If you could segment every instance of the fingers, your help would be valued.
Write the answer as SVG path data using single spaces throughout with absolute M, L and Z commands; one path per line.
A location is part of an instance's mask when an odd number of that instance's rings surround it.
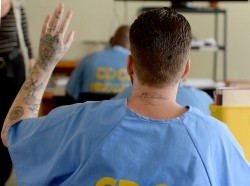
M 63 38 L 67 30 L 72 17 L 73 13 L 74 12 L 70 11 L 69 12 L 68 11 L 64 20 L 60 26 L 60 28 L 58 30 L 58 34 L 62 36 Z
M 57 30 L 60 24 L 64 10 L 64 6 L 61 2 L 59 5 L 59 6 L 55 12 L 53 17 L 54 19 L 52 23 L 52 30 L 51 28 L 52 33 L 56 33 Z
M 76 32 L 73 31 L 69 33 L 65 42 L 66 43 L 64 43 L 67 48 L 69 48 L 71 45 L 74 39 L 74 33 Z
M 62 20 L 62 16 L 64 11 L 64 7 L 63 3 L 60 3 L 55 9 L 52 15 L 53 16 L 48 17 L 47 16 L 43 26 L 42 33 L 48 33 L 54 35 L 58 34 L 59 36 L 64 37 L 65 34 L 67 30 L 72 17 L 73 13 L 72 11 L 68 11 L 63 21 L 60 20 Z
M 54 12 L 50 17 L 49 23 L 47 25 L 47 32 L 50 33 L 52 32 L 52 25 L 53 27 L 54 18 L 58 10 L 58 7 L 56 7 L 54 11 Z
M 57 36 L 63 39 L 66 32 L 68 28 L 70 22 L 72 18 L 73 13 L 72 11 L 68 11 L 63 21 L 62 20 L 62 15 L 64 10 L 64 6 L 61 2 L 55 9 L 52 15 L 53 16 L 46 16 L 42 29 L 42 35 L 46 35 Z M 61 44 L 64 44 L 66 48 L 69 48 L 73 41 L 74 35 L 74 31 L 73 31 L 69 33 L 64 43 Z
M 60 3 L 55 9 L 50 19 L 48 24 L 47 25 L 47 33 L 54 34 L 55 34 L 60 24 L 64 9 L 64 4 L 62 3 Z
M 50 18 L 50 17 L 51 16 L 47 15 L 44 22 L 42 29 L 42 35 L 45 34 L 46 34 L 47 29 Z
M 50 33 L 55 29 L 54 25 L 55 19 L 56 18 L 59 11 L 60 11 L 59 8 L 61 6 L 61 2 L 55 9 L 52 15 L 48 25 L 47 24 L 48 28 L 47 26 L 47 32 Z

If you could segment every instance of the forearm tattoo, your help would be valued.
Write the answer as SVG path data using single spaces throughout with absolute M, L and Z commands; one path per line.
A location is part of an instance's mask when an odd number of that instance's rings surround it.
M 41 102 L 41 98 L 37 98 L 36 95 L 37 92 L 41 90 L 46 86 L 46 82 L 47 78 L 49 78 L 47 74 L 48 72 L 40 68 L 39 64 L 40 62 L 38 61 L 33 70 L 30 76 L 27 80 L 23 86 L 23 89 L 27 91 L 27 95 L 24 98 L 24 103 L 28 105 L 34 116 L 37 116 L 39 109 L 40 104 Z M 45 72 L 45 76 L 44 74 Z
M 23 89 L 27 91 L 27 95 L 25 96 L 23 100 L 26 105 L 28 105 L 29 108 L 33 117 L 35 117 L 38 115 L 39 107 L 41 100 L 41 99 L 36 98 L 36 94 L 35 96 L 36 91 L 40 91 L 39 90 L 43 85 L 45 80 L 39 82 L 39 71 L 35 64 L 34 69 L 31 75 L 24 84 L 22 88 Z M 11 120 L 16 120 L 21 118 L 24 114 L 24 108 L 20 106 L 18 106 L 14 108 L 13 109 L 10 113 L 9 118 Z
M 23 101 L 28 107 L 31 112 L 32 117 L 37 117 L 39 111 L 39 107 L 41 102 L 41 98 L 37 98 L 37 97 L 36 93 L 42 89 L 45 88 L 46 84 L 46 79 L 49 78 L 48 75 L 45 74 L 48 72 L 40 68 L 39 64 L 39 60 L 35 65 L 30 76 L 28 78 L 22 87 L 23 90 L 27 91 L 27 93 L 25 97 L 24 96 Z M 12 109 L 9 115 L 9 119 L 13 121 L 22 118 L 25 113 L 24 110 L 25 110 L 23 106 L 16 106 L 16 107 Z
M 39 51 L 39 56 L 37 62 L 34 67 L 29 77 L 25 82 L 22 88 L 24 90 L 27 92 L 24 98 L 23 97 L 23 102 L 27 105 L 30 112 L 28 114 L 34 116 L 32 117 L 37 117 L 41 101 L 40 95 L 36 93 L 43 90 L 46 88 L 48 80 L 56 64 L 61 58 L 63 56 L 67 49 L 63 42 L 63 38 L 58 34 L 43 34 L 40 40 Z M 25 108 L 21 106 L 17 106 L 10 112 L 9 119 L 12 120 L 17 120 L 22 118 L 25 113 Z
M 11 120 L 15 120 L 23 116 L 24 112 L 24 109 L 22 107 L 18 106 L 14 108 L 11 112 L 9 116 L 10 121 Z

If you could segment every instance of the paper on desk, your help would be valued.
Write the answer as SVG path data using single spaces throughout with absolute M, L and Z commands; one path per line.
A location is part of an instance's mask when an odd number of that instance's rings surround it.
M 219 87 L 225 86 L 225 83 L 223 82 L 215 82 L 214 80 L 207 78 L 189 78 L 185 80 L 184 83 L 186 85 L 197 88 L 202 89 L 214 88 Z
M 54 86 L 66 86 L 68 81 L 68 78 L 59 78 L 57 79 L 56 79 L 52 82 L 56 85 Z
M 246 89 L 246 88 L 233 88 L 231 89 L 224 89 L 222 93 L 222 105 L 225 106 L 250 106 L 250 88 Z

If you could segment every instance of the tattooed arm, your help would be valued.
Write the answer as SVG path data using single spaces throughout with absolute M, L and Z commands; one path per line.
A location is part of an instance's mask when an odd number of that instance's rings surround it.
M 61 2 L 56 8 L 52 16 L 47 16 L 44 23 L 40 40 L 38 59 L 32 70 L 30 75 L 24 83 L 13 103 L 5 119 L 2 130 L 1 135 L 2 140 L 5 146 L 7 146 L 7 133 L 10 126 L 17 122 L 26 118 L 37 117 L 41 102 L 43 94 L 48 83 L 50 77 L 57 63 L 64 55 L 70 46 L 73 40 L 74 32 L 70 32 L 64 43 L 64 36 L 66 32 L 72 16 L 72 12 L 70 10 L 62 21 L 62 17 L 64 9 L 64 6 Z

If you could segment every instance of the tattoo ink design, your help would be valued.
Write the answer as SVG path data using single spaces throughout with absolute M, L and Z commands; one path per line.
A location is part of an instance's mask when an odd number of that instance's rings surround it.
M 28 78 L 23 85 L 20 92 L 18 93 L 18 97 L 9 113 L 2 129 L 3 140 L 7 145 L 7 133 L 8 129 L 14 122 L 23 118 L 33 117 L 37 117 L 38 115 L 40 104 L 42 99 L 42 95 L 46 87 L 51 74 L 52 74 L 53 70 L 56 65 L 64 55 L 72 43 L 73 41 L 74 32 L 70 32 L 64 44 L 64 36 L 70 22 L 73 13 L 70 10 L 63 21 L 61 21 L 62 16 L 64 9 L 63 3 L 60 3 L 58 7 L 55 10 L 53 15 L 48 15 L 45 20 L 43 27 L 41 36 L 40 41 L 38 53 L 38 58 Z
M 54 68 L 54 67 L 59 60 L 60 60 L 62 55 L 66 52 L 67 48 L 63 45 L 63 39 L 57 35 L 46 34 L 41 37 L 39 51 L 39 57 L 37 62 L 34 67 L 31 75 L 24 85 L 23 88 L 24 90 L 28 91 L 27 96 L 23 99 L 24 103 L 28 105 L 30 110 L 33 113 L 34 117 L 38 115 L 39 108 L 41 101 L 42 100 L 36 97 L 36 92 L 40 91 L 42 89 L 46 86 L 46 81 L 48 80 L 50 73 Z M 40 78 L 43 77 L 45 78 Z
M 15 120 L 16 120 L 22 117 L 24 113 L 24 109 L 22 107 L 18 106 L 14 108 L 13 108 L 11 112 L 10 111 L 9 119 L 14 121 Z
M 48 79 L 55 66 L 57 63 L 66 52 L 68 48 L 64 45 L 63 40 L 63 36 L 58 32 L 54 33 L 47 33 L 42 35 L 40 40 L 39 51 L 39 57 L 34 67 L 31 75 L 22 88 L 27 91 L 27 96 L 23 99 L 24 103 L 28 105 L 30 110 L 33 114 L 35 116 L 39 115 L 38 114 L 39 108 L 40 107 L 41 99 L 36 97 L 36 93 L 41 90 L 45 88 Z M 61 10 L 55 16 L 56 20 L 57 21 L 48 28 L 53 30 L 54 32 L 57 28 L 58 23 L 61 18 L 62 14 Z M 62 27 L 61 26 L 59 30 L 63 31 Z
M 38 113 L 41 100 L 41 99 L 36 98 L 36 97 L 35 93 L 43 88 L 43 87 L 47 85 L 45 83 L 47 75 L 46 75 L 44 79 L 40 79 L 41 73 L 46 73 L 46 71 L 40 70 L 39 71 L 38 65 L 37 63 L 34 67 L 34 68 L 31 75 L 24 85 L 23 84 L 23 89 L 27 91 L 28 91 L 27 95 L 24 99 L 24 104 L 25 102 L 28 106 L 29 104 L 29 108 L 32 112 L 34 116 L 37 116 Z
M 56 26 L 54 25 L 53 25 L 51 30 L 54 32 L 56 30 Z
M 150 94 L 145 92 L 143 93 L 139 96 L 137 97 L 142 101 L 144 101 L 148 104 L 154 104 L 163 102 L 169 99 L 165 98 L 167 97 L 162 97 L 162 96 L 156 93 L 150 93 Z
M 40 42 L 39 57 L 40 57 L 39 61 L 39 65 L 43 70 L 47 71 L 50 66 L 48 65 L 53 65 L 57 63 L 61 58 L 61 56 L 65 53 L 67 49 L 63 44 L 63 39 L 57 35 L 53 36 L 54 35 L 45 34 L 47 35 L 42 36 Z
M 48 26 L 47 31 L 50 32 L 52 31 L 52 26 Z
M 60 11 L 58 11 L 58 13 L 56 17 L 56 19 L 60 20 L 62 17 L 62 12 Z

